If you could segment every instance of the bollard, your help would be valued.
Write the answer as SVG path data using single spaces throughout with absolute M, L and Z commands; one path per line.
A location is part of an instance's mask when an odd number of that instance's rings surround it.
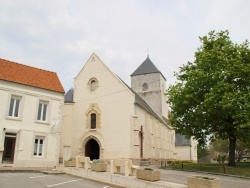
M 223 165 L 223 173 L 226 174 L 226 172 L 224 164 Z

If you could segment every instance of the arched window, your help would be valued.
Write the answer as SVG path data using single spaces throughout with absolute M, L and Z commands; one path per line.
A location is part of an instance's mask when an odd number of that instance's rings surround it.
M 91 82 L 91 90 L 95 90 L 96 88 L 96 82 L 97 81 L 93 80 Z
M 143 89 L 142 87 L 143 91 L 147 91 L 148 89 L 148 85 L 149 84 L 145 83 L 143 85 Z
M 91 126 L 90 125 L 91 129 L 96 129 L 96 114 L 94 113 L 92 113 L 90 117 L 92 119 L 90 120 Z
M 86 114 L 86 121 L 85 126 L 86 124 L 86 129 L 98 130 L 100 127 L 101 126 L 100 121 L 100 109 L 99 109 L 97 104 L 95 103 L 91 103 L 88 109 L 85 114 Z
M 89 91 L 93 91 L 96 90 L 99 85 L 98 80 L 97 79 L 93 77 L 94 78 L 91 78 L 88 82 L 88 88 L 91 90 Z

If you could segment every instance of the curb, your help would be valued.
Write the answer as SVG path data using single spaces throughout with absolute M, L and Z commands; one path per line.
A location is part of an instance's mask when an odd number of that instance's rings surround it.
M 177 169 L 169 169 L 159 168 L 162 170 L 170 170 L 177 171 L 190 172 L 194 172 L 206 174 L 219 175 L 223 176 L 234 177 L 244 179 L 250 179 L 250 177 L 241 176 L 229 174 L 217 173 L 210 172 L 200 171 L 187 170 L 183 170 L 179 169 L 181 170 Z

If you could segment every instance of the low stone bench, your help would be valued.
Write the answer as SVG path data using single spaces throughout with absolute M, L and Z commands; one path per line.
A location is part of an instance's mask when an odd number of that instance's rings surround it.
M 81 156 L 76 156 L 76 168 L 85 167 L 83 168 L 87 169 L 91 168 L 91 162 L 89 157 Z
M 120 173 L 120 168 L 123 167 L 125 168 L 125 176 L 129 176 L 130 174 L 133 175 L 135 171 L 135 170 L 139 168 L 139 166 L 135 165 L 133 165 L 132 160 L 126 159 L 113 159 L 115 160 L 111 160 L 110 162 L 111 168 L 110 166 L 111 170 L 110 168 L 111 172 L 111 174 L 115 174 L 114 173 L 116 169 L 117 173 Z

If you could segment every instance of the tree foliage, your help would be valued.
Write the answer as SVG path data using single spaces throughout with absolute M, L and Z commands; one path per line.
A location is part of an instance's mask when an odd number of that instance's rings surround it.
M 249 153 L 250 153 L 250 146 L 249 144 L 250 140 L 249 136 L 246 140 L 246 138 L 242 138 L 237 139 L 236 146 L 235 151 L 236 149 L 236 161 L 239 162 L 240 162 L 243 156 Z M 216 151 L 222 153 L 228 153 L 229 151 L 229 142 L 228 140 L 224 140 L 218 139 L 211 142 L 210 146 L 212 151 Z
M 228 140 L 216 139 L 218 140 L 215 140 L 210 144 L 211 150 L 216 152 L 217 151 L 223 153 L 228 153 L 229 145 L 229 144 Z
M 197 147 L 197 155 L 198 159 L 200 159 L 204 157 L 205 157 L 210 154 L 206 145 L 202 145 L 198 144 Z
M 219 32 L 211 31 L 208 36 L 200 37 L 201 45 L 195 53 L 195 58 L 194 62 L 189 62 L 181 67 L 179 73 L 174 73 L 177 77 L 178 82 L 169 88 L 168 93 L 168 102 L 171 108 L 171 125 L 176 128 L 176 131 L 182 134 L 196 137 L 200 143 L 206 142 L 207 136 L 212 134 L 221 139 L 229 139 L 229 166 L 235 166 L 235 149 L 237 136 L 248 134 L 248 131 L 241 131 L 250 129 L 250 53 L 248 40 L 240 44 L 234 44 L 230 39 L 228 30 Z

